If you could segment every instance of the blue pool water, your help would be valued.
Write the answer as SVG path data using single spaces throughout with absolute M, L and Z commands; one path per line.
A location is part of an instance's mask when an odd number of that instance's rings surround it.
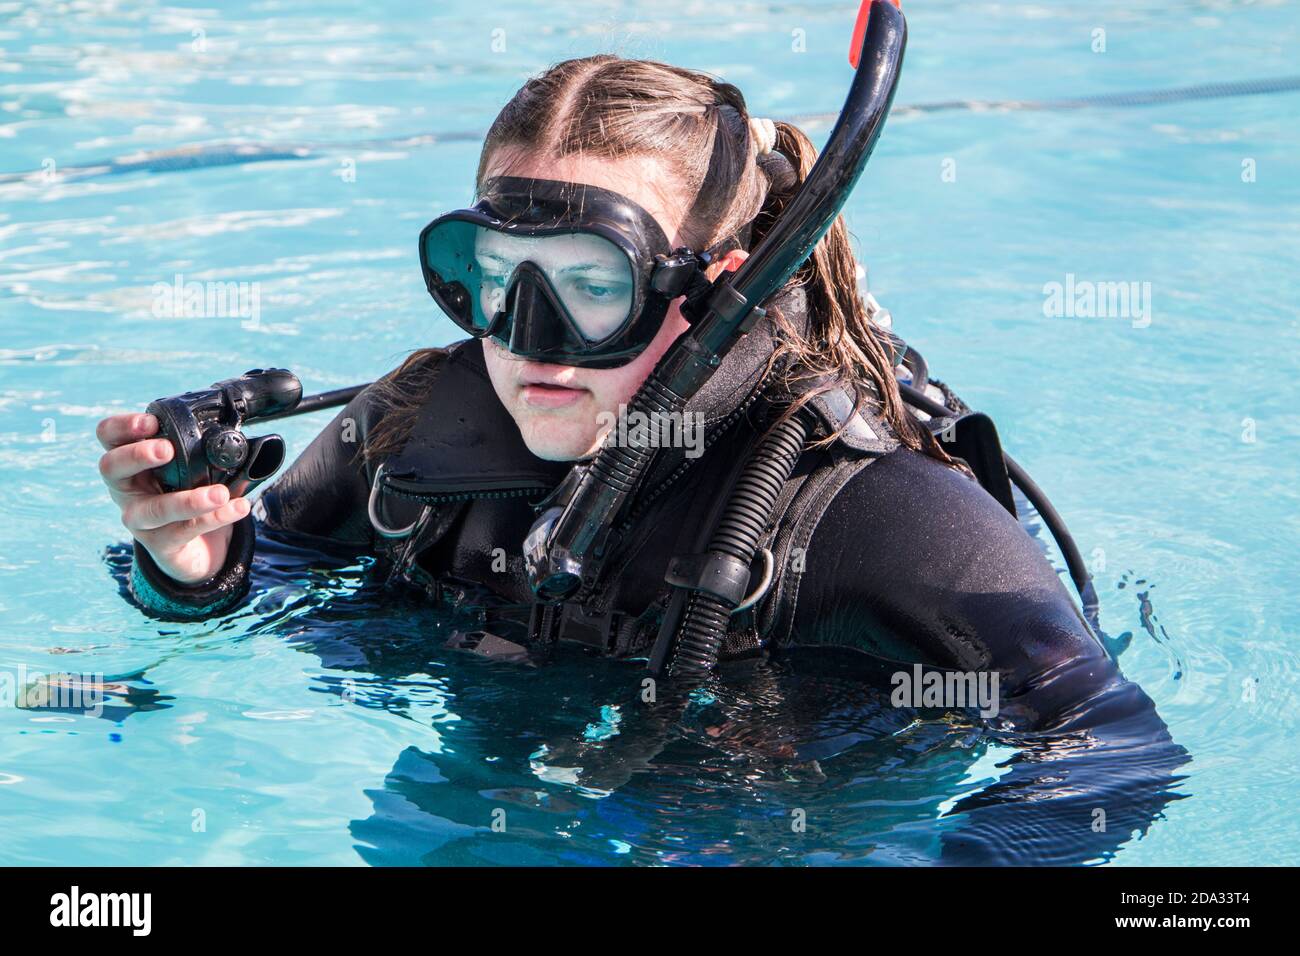
M 565 657 L 542 671 L 490 666 L 437 648 L 440 621 L 354 593 L 363 572 L 282 571 L 247 609 L 208 624 L 158 624 L 121 599 L 109 546 L 125 537 L 95 472 L 97 419 L 259 365 L 289 366 L 315 391 L 373 379 L 415 346 L 450 342 L 454 331 L 427 299 L 415 262 L 415 234 L 432 215 L 469 198 L 480 133 L 524 78 L 560 58 L 610 50 L 716 71 L 743 88 L 755 113 L 785 118 L 838 110 L 854 3 L 521 2 L 157 4 L 0 2 L 0 175 L 0 204 L 0 673 L 14 687 L 35 673 L 103 674 L 115 688 L 101 717 L 5 704 L 0 714 L 0 863 L 897 863 L 933 861 L 957 801 L 990 787 L 1011 751 L 958 724 L 904 721 L 843 676 L 751 675 L 663 736 L 635 724 L 636 666 Z M 1288 76 L 1296 71 L 1300 4 L 1156 0 L 1068 3 L 911 2 L 911 40 L 898 105 L 966 103 L 947 110 L 899 110 L 846 213 L 876 294 L 937 373 L 998 421 L 1005 442 L 1065 514 L 1097 578 L 1102 625 L 1190 758 L 1149 832 L 1087 862 L 1253 864 L 1297 863 L 1297 537 L 1300 533 L 1297 283 L 1300 225 L 1300 92 L 1085 108 L 991 109 L 985 101 L 1037 101 Z M 155 318 L 153 287 L 176 279 L 259 283 L 259 318 Z M 1045 285 L 1068 280 L 1150 283 L 1146 317 L 1045 316 Z M 301 451 L 323 420 L 290 420 L 281 431 Z

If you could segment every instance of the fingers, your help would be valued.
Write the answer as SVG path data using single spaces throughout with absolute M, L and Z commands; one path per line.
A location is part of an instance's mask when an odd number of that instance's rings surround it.
M 239 521 L 251 511 L 251 504 L 247 499 L 239 498 L 229 501 L 220 507 L 198 516 L 170 523 L 154 530 L 145 532 L 150 547 L 165 551 L 179 549 L 195 538 Z
M 96 429 L 96 435 L 102 446 L 107 450 L 126 444 L 139 441 L 157 434 L 159 425 L 156 416 L 145 414 L 123 414 L 106 417 L 99 422 Z
M 228 487 L 221 485 L 213 485 L 196 489 L 139 497 L 122 508 L 122 521 L 125 527 L 134 533 L 154 530 L 176 522 L 183 522 L 202 517 L 230 502 Z
M 100 458 L 99 470 L 109 488 L 123 495 L 137 495 L 141 489 L 130 480 L 139 475 L 163 464 L 172 458 L 174 450 L 170 442 L 164 439 L 142 440 L 112 448 Z

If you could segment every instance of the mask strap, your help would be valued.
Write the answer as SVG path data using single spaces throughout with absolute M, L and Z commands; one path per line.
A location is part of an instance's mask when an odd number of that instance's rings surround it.
M 705 251 L 704 255 L 708 256 L 710 262 L 720 258 L 730 252 L 736 250 L 743 249 L 744 246 L 738 237 L 733 234 L 726 237 Z
M 734 201 L 738 182 L 723 196 L 719 196 L 716 190 L 707 188 L 708 184 L 724 181 L 727 177 L 728 156 L 724 144 L 724 138 L 729 135 L 722 114 L 726 110 L 737 112 L 734 107 L 727 104 L 718 104 L 718 121 L 715 125 L 709 164 L 699 189 L 683 221 L 689 223 L 705 216 L 705 212 L 720 208 L 728 209 Z

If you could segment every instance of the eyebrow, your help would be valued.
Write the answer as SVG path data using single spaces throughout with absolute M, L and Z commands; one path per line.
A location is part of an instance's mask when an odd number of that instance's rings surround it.
M 579 263 L 559 269 L 556 274 L 570 274 L 576 272 L 602 269 L 612 272 L 617 271 L 617 267 L 599 263 Z M 489 253 L 477 256 L 481 261 L 488 260 L 507 265 L 513 264 L 515 260 L 508 257 Z

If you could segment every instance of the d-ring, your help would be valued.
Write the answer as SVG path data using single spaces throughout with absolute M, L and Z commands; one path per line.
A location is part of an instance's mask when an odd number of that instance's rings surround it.
M 767 548 L 761 548 L 759 552 L 763 556 L 764 565 L 763 574 L 757 587 L 738 605 L 730 613 L 734 615 L 747 610 L 763 598 L 770 587 L 773 579 L 774 569 L 774 558 L 772 552 Z
M 381 536 L 392 539 L 404 538 L 410 535 L 418 523 L 418 519 L 404 528 L 398 529 L 391 528 L 384 524 L 378 516 L 377 509 L 378 497 L 384 464 L 377 467 L 368 502 L 368 516 L 372 525 Z

